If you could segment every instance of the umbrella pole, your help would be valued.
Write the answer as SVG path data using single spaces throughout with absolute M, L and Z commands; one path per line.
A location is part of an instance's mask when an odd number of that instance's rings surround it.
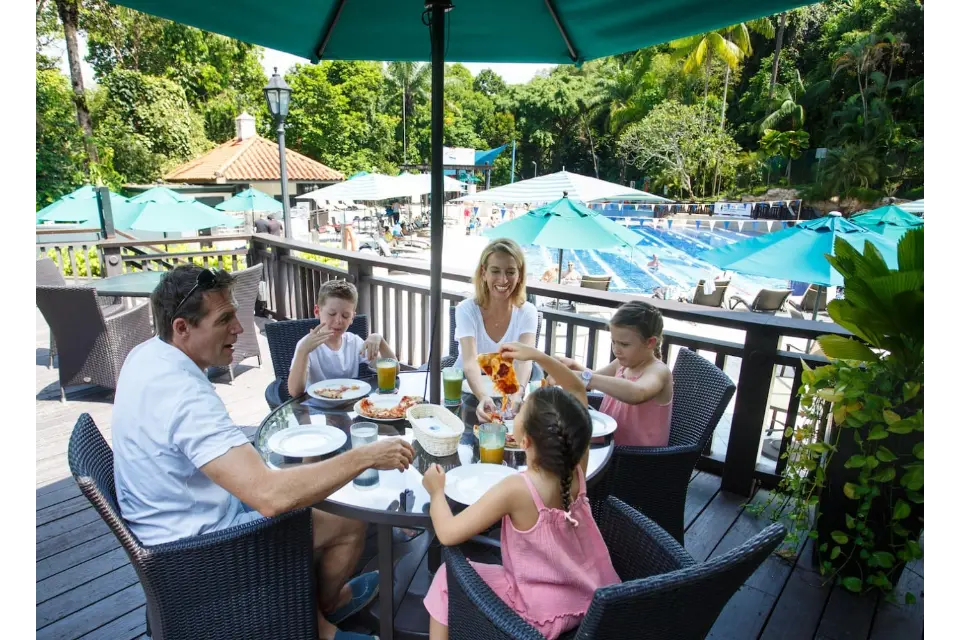
M 561 284 L 562 280 L 562 274 L 563 252 L 563 248 L 560 248 L 558 258 L 558 277 L 557 284 Z M 555 297 L 554 304 L 554 308 L 559 310 L 559 299 Z
M 817 285 L 817 294 L 816 294 L 814 307 L 812 313 L 812 320 L 816 321 L 818 313 L 820 299 L 823 292 L 823 288 L 819 285 Z M 811 350 L 812 346 L 812 340 L 808 339 L 807 342 L 805 353 L 809 354 Z
M 441 344 L 438 328 L 441 324 L 442 250 L 444 223 L 443 199 L 444 195 L 443 176 L 443 138 L 445 14 L 453 8 L 450 0 L 427 0 L 426 4 L 429 14 L 432 71 L 431 138 L 431 258 L 430 281 L 430 316 L 432 320 L 429 335 L 429 398 L 432 403 L 441 404 L 440 386 L 441 378 L 440 372 Z

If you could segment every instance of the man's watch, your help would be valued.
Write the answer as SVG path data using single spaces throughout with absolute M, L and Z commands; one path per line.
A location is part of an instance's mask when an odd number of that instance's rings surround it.
M 593 373 L 589 368 L 585 368 L 580 375 L 581 379 L 583 382 L 586 389 L 589 389 L 591 381 L 592 381 Z

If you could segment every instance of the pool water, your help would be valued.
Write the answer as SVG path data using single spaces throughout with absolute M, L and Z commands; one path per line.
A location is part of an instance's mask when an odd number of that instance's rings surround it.
M 564 271 L 568 260 L 573 260 L 575 269 L 582 275 L 611 275 L 610 290 L 625 293 L 650 294 L 658 287 L 668 289 L 678 295 L 689 295 L 700 279 L 715 277 L 723 272 L 698 257 L 711 249 L 759 235 L 750 229 L 754 225 L 748 220 L 740 232 L 735 222 L 724 228 L 720 222 L 711 230 L 708 225 L 667 228 L 663 225 L 655 229 L 649 224 L 628 226 L 644 239 L 636 247 L 610 250 L 563 250 Z M 528 280 L 537 281 L 547 268 L 557 265 L 558 251 L 530 245 L 523 248 L 528 261 Z M 770 278 L 733 274 L 732 287 L 752 295 L 762 288 L 788 288 L 788 282 Z M 661 267 L 655 271 L 646 267 L 656 253 Z

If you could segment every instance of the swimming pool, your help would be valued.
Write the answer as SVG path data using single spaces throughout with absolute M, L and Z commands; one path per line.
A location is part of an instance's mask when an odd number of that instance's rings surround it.
M 611 276 L 611 290 L 626 293 L 650 294 L 658 287 L 671 288 L 678 294 L 686 295 L 691 292 L 701 278 L 713 278 L 722 271 L 698 258 L 710 249 L 759 235 L 752 221 L 716 222 L 713 229 L 703 220 L 698 228 L 692 220 L 682 227 L 675 222 L 670 228 L 662 220 L 660 226 L 654 229 L 648 220 L 644 225 L 629 224 L 629 228 L 643 237 L 643 241 L 634 247 L 611 250 L 564 250 L 564 263 L 572 259 L 576 269 L 582 274 Z M 557 264 L 558 251 L 532 245 L 523 247 L 528 263 L 528 280 L 537 281 L 546 269 Z M 752 295 L 761 288 L 788 288 L 788 283 L 777 279 L 734 274 L 732 286 Z M 655 253 L 661 263 L 658 270 L 650 270 L 647 266 Z

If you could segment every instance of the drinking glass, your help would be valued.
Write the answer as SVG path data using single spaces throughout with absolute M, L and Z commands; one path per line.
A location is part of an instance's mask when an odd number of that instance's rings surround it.
M 503 463 L 506 434 L 506 426 L 501 423 L 489 423 L 480 425 L 479 431 L 480 459 L 481 463 L 499 464 Z
M 377 424 L 372 422 L 359 422 L 351 425 L 350 429 L 351 443 L 351 448 L 355 449 L 359 447 L 371 444 L 377 442 L 378 438 L 379 428 Z M 368 469 L 356 477 L 353 482 L 354 486 L 359 489 L 371 489 L 379 485 L 379 474 L 377 469 Z
M 444 404 L 447 406 L 456 406 L 461 403 L 462 389 L 464 374 L 462 369 L 454 367 L 450 367 L 442 369 L 443 390 Z
M 376 363 L 378 386 L 378 390 L 380 394 L 393 393 L 396 388 L 398 369 L 398 360 L 391 358 L 379 358 Z

